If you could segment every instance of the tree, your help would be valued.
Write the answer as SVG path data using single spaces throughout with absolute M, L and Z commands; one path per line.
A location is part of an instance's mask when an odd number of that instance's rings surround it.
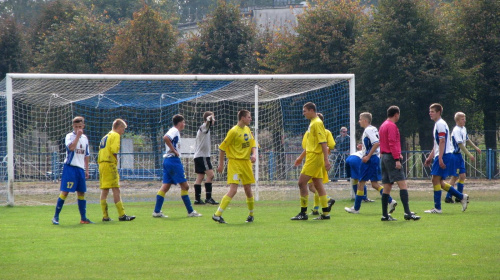
M 75 16 L 72 21 L 62 24 L 52 24 L 50 33 L 44 36 L 44 40 L 41 43 L 35 56 L 36 70 L 41 72 L 60 73 L 102 73 L 101 66 L 113 44 L 116 31 L 114 26 L 99 19 L 94 16 L 82 16 Z
M 158 11 L 164 18 L 174 18 L 174 14 L 176 16 L 179 9 L 177 5 L 177 0 L 81 0 L 84 5 L 90 10 L 91 10 L 97 15 L 106 17 L 110 22 L 119 23 L 122 21 L 128 21 L 133 19 L 134 12 L 139 11 L 144 5 L 148 5 L 154 10 Z
M 32 27 L 32 38 L 31 43 L 35 48 L 40 45 L 51 32 L 54 25 L 59 25 L 67 23 L 73 20 L 75 16 L 80 14 L 82 10 L 77 8 L 76 4 L 73 3 L 68 0 L 54 0 L 56 1 L 49 2 L 44 5 L 40 14 L 35 21 Z
M 25 26 L 30 26 L 30 25 L 35 17 L 36 19 L 36 15 L 40 13 L 41 9 L 45 4 L 45 0 L 4 0 L 0 2 L 0 14 L 3 14 L 5 16 L 13 16 L 17 23 L 21 24 Z
M 7 16 L 3 17 L 0 17 L 0 81 L 10 72 L 26 72 L 29 64 L 29 52 L 24 34 L 24 28 L 16 22 L 13 16 Z
M 219 1 L 217 7 L 208 20 L 200 24 L 200 35 L 191 37 L 188 41 L 190 62 L 189 60 L 188 71 L 193 73 L 214 74 L 232 74 L 257 73 L 257 61 L 254 55 L 255 49 L 254 39 L 256 34 L 255 27 L 248 21 L 241 17 L 238 9 L 233 4 L 227 4 L 223 1 Z
M 357 0 L 347 0 L 335 1 L 319 0 L 315 8 L 309 8 L 302 14 L 297 17 L 298 24 L 294 31 L 286 31 L 277 35 L 277 39 L 268 46 L 269 53 L 261 62 L 261 67 L 275 73 L 347 73 L 352 66 L 352 50 L 357 38 L 361 35 L 362 27 L 366 19 L 363 8 Z
M 362 39 L 356 46 L 356 55 L 354 72 L 356 76 L 356 95 L 357 107 L 359 111 L 370 111 L 374 116 L 374 124 L 381 124 L 386 118 L 385 111 L 391 105 L 398 105 L 401 110 L 401 118 L 398 125 L 401 129 L 403 145 L 405 138 L 418 133 L 422 149 L 428 150 L 432 149 L 432 122 L 429 118 L 428 111 L 429 105 L 435 102 L 443 103 L 445 108 L 444 115 L 445 119 L 451 120 L 453 112 L 447 105 L 449 99 L 452 79 L 450 66 L 445 57 L 443 48 L 444 44 L 443 39 L 444 35 L 440 33 L 432 8 L 427 1 L 419 0 L 381 0 L 378 7 L 373 14 L 373 20 Z
M 456 13 L 454 13 L 448 30 L 451 37 L 454 55 L 457 59 L 463 79 L 468 85 L 460 89 L 460 94 L 466 98 L 478 110 L 482 112 L 485 135 L 486 148 L 497 149 L 497 143 L 496 132 L 500 125 L 500 116 L 499 112 L 500 104 L 500 2 L 493 0 L 466 0 L 464 1 L 456 1 L 454 6 Z
M 169 21 L 164 20 L 160 17 L 159 13 L 153 10 L 148 6 L 144 6 L 140 11 L 134 14 L 134 19 L 126 26 L 120 30 L 113 46 L 105 63 L 105 68 L 107 73 L 161 74 L 170 73 L 182 73 L 183 69 L 184 57 L 183 49 L 177 45 L 177 33 L 172 26 Z

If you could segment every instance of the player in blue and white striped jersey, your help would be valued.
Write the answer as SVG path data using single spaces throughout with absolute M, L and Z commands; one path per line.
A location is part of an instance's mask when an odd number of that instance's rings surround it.
M 193 209 L 188 193 L 189 188 L 180 157 L 180 153 L 181 137 L 180 133 L 185 127 L 185 118 L 181 115 L 178 114 L 173 116 L 172 121 L 173 125 L 163 137 L 165 144 L 166 151 L 164 155 L 163 168 L 163 178 L 162 185 L 157 194 L 155 207 L 152 216 L 156 218 L 164 218 L 168 217 L 161 211 L 164 201 L 166 193 L 168 192 L 172 184 L 179 184 L 181 189 L 181 197 L 188 213 L 188 217 L 200 217 L 202 215 Z
M 368 112 L 362 112 L 359 117 L 359 123 L 361 127 L 365 128 L 361 139 L 362 143 L 362 147 L 361 154 L 362 154 L 361 163 L 359 169 L 359 178 L 354 178 L 359 180 L 355 198 L 354 206 L 350 208 L 346 207 L 344 211 L 358 215 L 362 200 L 365 196 L 364 186 L 367 181 L 371 181 L 372 188 L 376 189 L 382 196 L 383 188 L 378 182 L 382 179 L 380 164 L 380 158 L 379 156 L 380 152 L 379 145 L 380 147 L 378 129 L 371 124 L 372 120 L 372 115 Z M 388 200 L 390 208 L 389 212 L 393 213 L 397 204 L 396 200 L 391 197 Z
M 87 137 L 82 133 L 85 126 L 83 117 L 78 116 L 72 120 L 73 131 L 65 136 L 66 156 L 63 167 L 63 171 L 60 188 L 61 193 L 60 194 L 56 204 L 55 214 L 52 220 L 53 225 L 59 225 L 59 215 L 62 210 L 65 200 L 70 192 L 77 192 L 78 200 L 78 206 L 81 217 L 80 224 L 86 224 L 93 223 L 86 216 L 86 201 L 84 197 L 86 190 L 86 180 L 89 176 L 89 171 L 88 166 L 90 153 L 89 152 L 89 146 Z
M 443 110 L 442 105 L 438 103 L 430 104 L 429 111 L 429 116 L 435 123 L 433 132 L 434 140 L 434 147 L 425 162 L 425 166 L 430 166 L 432 162 L 432 168 L 431 173 L 434 192 L 434 201 L 435 207 L 429 210 L 424 211 L 425 213 L 438 214 L 442 214 L 441 205 L 441 199 L 442 189 L 450 193 L 460 199 L 462 203 L 462 211 L 466 211 L 469 198 L 467 194 L 463 194 L 444 181 L 444 179 L 452 174 L 453 164 L 452 159 L 453 145 L 452 147 L 449 128 L 446 122 L 441 117 Z
M 467 150 L 466 145 L 468 142 L 480 155 L 481 151 L 468 137 L 467 130 L 465 126 L 466 120 L 466 115 L 462 112 L 457 112 L 454 117 L 456 124 L 452 132 L 451 136 L 453 147 L 453 157 L 452 155 L 453 167 L 451 181 L 450 179 L 449 183 L 452 187 L 457 181 L 457 190 L 461 193 L 463 193 L 465 179 L 466 175 L 465 162 L 460 151 L 462 151 L 473 161 L 475 161 L 475 157 Z M 452 196 L 449 191 L 445 199 L 445 203 L 454 203 Z M 455 198 L 456 203 L 462 200 Z

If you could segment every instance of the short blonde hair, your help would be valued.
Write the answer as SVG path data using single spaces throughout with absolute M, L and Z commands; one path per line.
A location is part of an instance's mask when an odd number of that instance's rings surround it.
M 127 125 L 125 121 L 121 119 L 115 119 L 112 126 L 113 129 L 116 129 L 122 126 L 125 128 L 127 128 Z
M 372 120 L 372 114 L 368 112 L 364 112 L 360 114 L 360 118 L 364 118 L 365 119 L 371 124 Z
M 465 113 L 461 112 L 457 112 L 454 117 L 454 120 L 457 121 L 458 121 L 459 118 L 464 117 L 465 117 Z

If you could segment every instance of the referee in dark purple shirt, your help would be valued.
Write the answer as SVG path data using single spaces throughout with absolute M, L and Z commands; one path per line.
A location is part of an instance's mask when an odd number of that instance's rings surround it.
M 408 190 L 405 175 L 401 163 L 402 157 L 401 153 L 400 134 L 396 124 L 400 117 L 400 109 L 396 106 L 390 106 L 387 111 L 387 119 L 380 127 L 379 131 L 382 173 L 382 182 L 384 186 L 382 197 L 382 221 L 393 221 L 397 220 L 388 214 L 388 200 L 393 183 L 396 182 L 400 190 L 400 197 L 405 211 L 404 218 L 406 220 L 419 220 L 421 216 L 416 216 L 414 212 L 410 212 Z

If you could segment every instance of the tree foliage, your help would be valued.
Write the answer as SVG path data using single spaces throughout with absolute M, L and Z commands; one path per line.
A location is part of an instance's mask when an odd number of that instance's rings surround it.
M 3 17 L 0 17 L 0 81 L 10 72 L 24 72 L 28 70 L 29 56 L 29 52 L 24 34 L 25 29 L 15 21 L 13 16 L 7 16 Z
M 54 0 L 56 1 L 49 2 L 43 7 L 41 12 L 32 27 L 32 42 L 36 52 L 36 47 L 45 40 L 45 37 L 49 35 L 52 31 L 52 27 L 58 25 L 62 25 L 71 22 L 75 16 L 80 14 L 82 11 L 78 8 L 76 4 L 68 0 Z
M 172 26 L 169 21 L 163 20 L 159 14 L 148 6 L 144 6 L 140 11 L 134 14 L 134 19 L 126 26 L 120 30 L 113 47 L 105 64 L 106 73 L 133 73 L 138 74 L 181 73 L 183 69 L 184 56 L 182 48 L 177 45 L 177 33 Z
M 139 11 L 145 4 L 149 6 L 154 10 L 158 11 L 164 18 L 174 18 L 178 9 L 177 0 L 82 0 L 82 2 L 88 9 L 93 11 L 97 15 L 105 17 L 108 20 L 115 23 L 119 23 L 122 21 L 128 21 L 133 19 L 134 12 Z
M 80 15 L 74 17 L 72 21 L 64 24 L 56 24 L 52 25 L 50 33 L 45 36 L 35 56 L 36 65 L 36 70 L 40 72 L 59 73 L 102 73 L 101 66 L 113 44 L 113 40 L 116 32 L 114 26 L 99 19 L 93 16 Z
M 454 11 L 451 23 L 447 27 L 453 43 L 451 48 L 457 60 L 462 79 L 468 85 L 460 90 L 456 95 L 466 97 L 478 110 L 482 111 L 485 134 L 485 143 L 487 148 L 497 149 L 496 131 L 500 124 L 500 116 L 499 112 L 500 104 L 500 2 L 493 0 L 465 0 L 455 2 Z
M 428 115 L 428 108 L 431 103 L 438 102 L 445 105 L 444 118 L 452 121 L 452 112 L 446 105 L 450 97 L 449 92 L 451 82 L 450 67 L 444 55 L 442 35 L 434 18 L 433 11 L 426 0 L 381 0 L 377 9 L 374 10 L 373 19 L 361 41 L 356 46 L 356 64 L 355 68 L 357 87 L 356 98 L 358 111 L 371 111 L 374 116 L 374 124 L 381 124 L 386 118 L 385 111 L 391 105 L 398 105 L 401 110 L 401 117 L 399 125 L 403 138 L 418 133 L 422 149 L 432 149 L 432 123 Z
M 240 14 L 238 9 L 232 4 L 227 4 L 223 1 L 219 1 L 216 9 L 209 19 L 200 25 L 200 35 L 191 37 L 188 42 L 190 59 L 188 68 L 190 73 L 217 74 L 232 74 L 257 73 L 257 63 L 254 55 L 255 49 L 255 28 L 251 23 L 243 19 Z
M 269 55 L 261 62 L 261 66 L 271 72 L 278 73 L 347 73 L 352 66 L 352 50 L 357 38 L 361 35 L 362 26 L 366 19 L 358 0 L 346 0 L 334 1 L 320 0 L 314 8 L 310 8 L 297 18 L 298 24 L 294 31 L 287 31 L 277 34 L 277 40 L 268 45 Z

